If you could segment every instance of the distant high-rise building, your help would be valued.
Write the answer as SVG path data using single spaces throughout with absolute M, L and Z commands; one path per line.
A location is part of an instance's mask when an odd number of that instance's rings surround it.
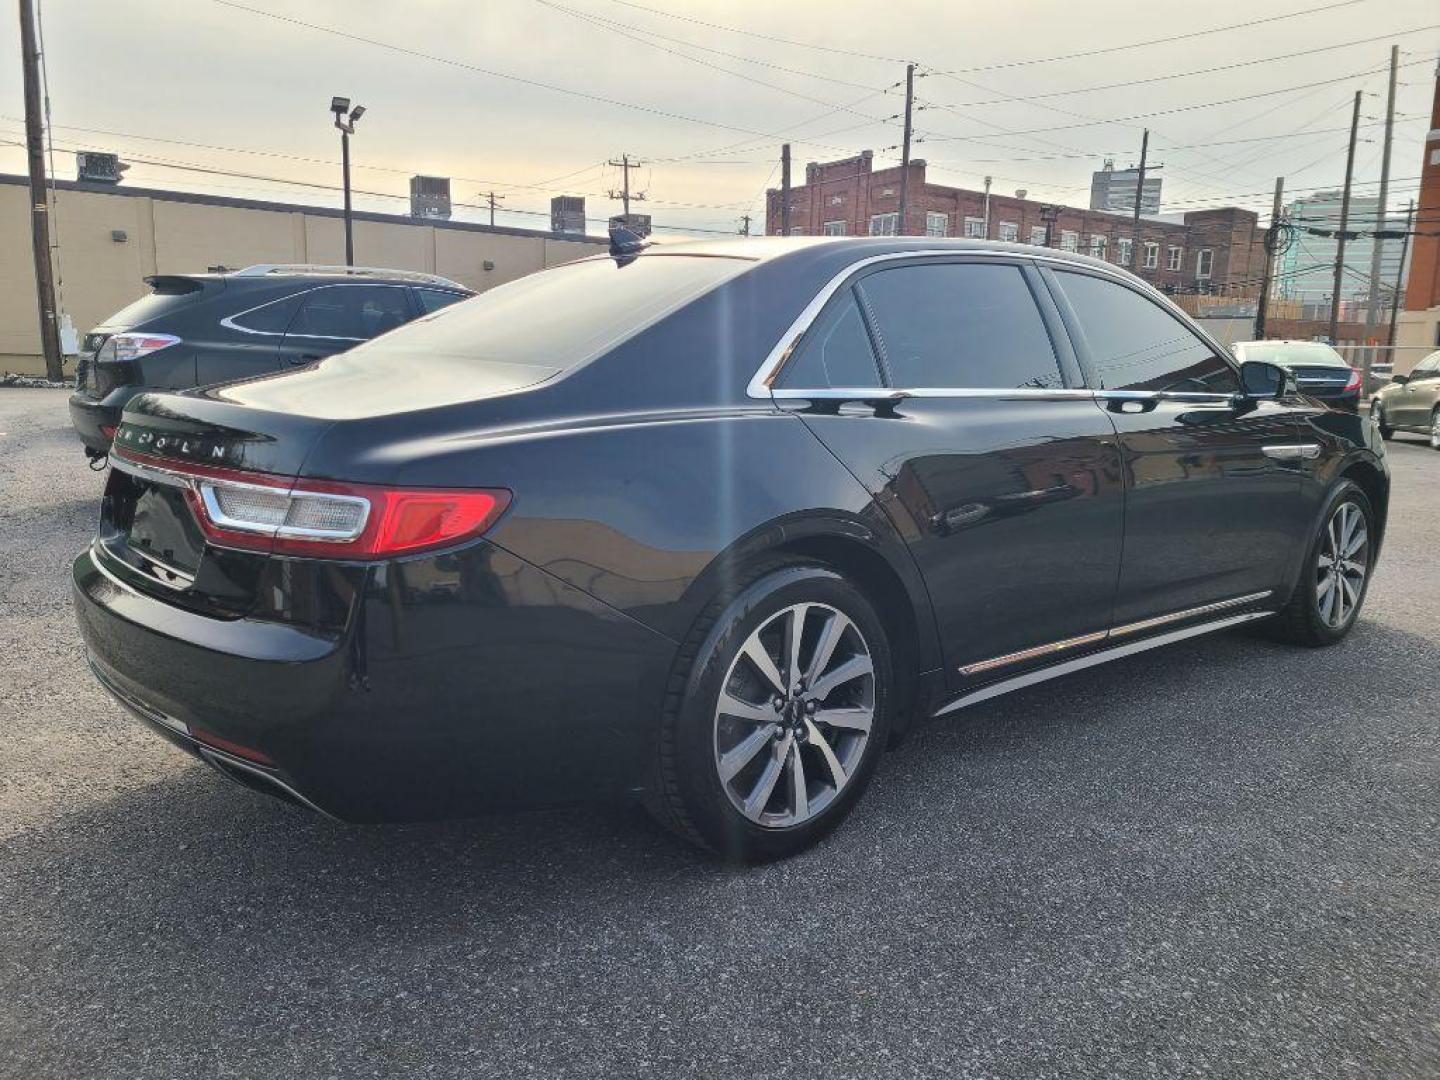
M 1139 172 L 1137 168 L 1115 170 L 1113 159 L 1106 159 L 1102 169 L 1092 174 L 1090 209 L 1129 213 L 1133 212 Z M 1141 213 L 1153 215 L 1160 213 L 1162 180 L 1158 177 L 1147 174 L 1143 187 L 1141 202 Z
M 1314 193 L 1294 200 L 1285 207 L 1286 218 L 1296 229 L 1293 241 L 1281 257 L 1277 272 L 1277 293 L 1280 297 L 1309 304 L 1328 304 L 1334 285 L 1334 268 L 1338 242 L 1336 237 L 1315 233 L 1338 231 L 1343 192 L 1337 190 Z M 1369 299 L 1372 286 L 1369 279 L 1374 245 L 1381 244 L 1379 295 L 1388 303 L 1400 272 L 1401 239 L 1378 240 L 1368 236 L 1346 240 L 1341 286 L 1341 302 L 1357 302 Z M 1378 229 L 1402 232 L 1405 226 L 1403 216 L 1381 220 L 1378 197 L 1351 194 L 1347 232 L 1370 233 Z
M 449 219 L 451 215 L 450 179 L 441 177 L 418 175 L 411 177 L 410 184 L 411 217 Z
M 585 234 L 585 198 L 577 196 L 557 196 L 551 198 L 551 231 L 559 234 L 580 236 Z

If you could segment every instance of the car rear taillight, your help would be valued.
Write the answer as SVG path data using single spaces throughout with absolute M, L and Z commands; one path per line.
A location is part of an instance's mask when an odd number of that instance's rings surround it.
M 189 503 L 209 543 L 215 546 L 278 554 L 366 560 L 381 559 L 452 546 L 484 534 L 510 504 L 511 493 L 504 489 L 443 489 L 399 488 L 281 477 L 170 461 L 130 452 L 124 455 L 187 477 Z
M 95 359 L 97 363 L 107 363 L 128 362 L 180 343 L 182 339 L 174 335 L 129 332 L 114 334 L 108 337 L 96 352 Z
M 1349 378 L 1344 388 L 1346 392 L 1357 390 L 1361 387 L 1361 374 L 1359 370 L 1352 368 Z

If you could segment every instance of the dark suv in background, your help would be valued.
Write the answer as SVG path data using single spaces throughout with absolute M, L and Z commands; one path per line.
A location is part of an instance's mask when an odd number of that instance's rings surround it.
M 179 390 L 231 381 L 304 365 L 371 339 L 415 318 L 473 295 L 466 287 L 434 275 L 382 269 L 265 264 L 233 272 L 154 276 L 145 279 L 152 291 L 86 334 L 77 364 L 77 390 L 70 400 L 71 419 L 90 457 L 107 455 L 126 403 L 137 394 L 150 389 Z

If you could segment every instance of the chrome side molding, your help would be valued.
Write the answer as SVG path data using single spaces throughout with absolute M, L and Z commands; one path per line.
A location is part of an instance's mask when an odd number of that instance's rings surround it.
M 1082 656 L 1058 665 L 1026 673 L 963 693 L 933 713 L 937 717 L 996 697 L 1090 667 L 1193 637 L 1217 631 L 1269 616 L 1271 611 L 1257 611 L 1232 616 L 1175 630 L 1168 633 L 1127 643 Z
M 1197 618 L 1261 601 L 1272 595 L 1271 589 L 1181 610 L 1019 651 L 961 666 L 958 671 L 967 678 L 1003 667 L 1117 637 L 1128 636 L 1192 618 Z
M 1317 444 L 1309 443 L 1305 444 L 1283 444 L 1262 446 L 1262 453 L 1266 456 L 1275 460 L 1287 461 L 1304 460 L 1312 460 L 1319 457 L 1322 448 Z

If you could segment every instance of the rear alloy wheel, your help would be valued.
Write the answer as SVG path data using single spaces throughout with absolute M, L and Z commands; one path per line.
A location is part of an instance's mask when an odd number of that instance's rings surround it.
M 866 597 L 834 569 L 787 559 L 759 568 L 735 590 L 714 599 L 684 644 L 662 728 L 657 784 L 649 802 L 660 820 L 693 841 L 732 859 L 755 862 L 788 856 L 812 844 L 842 820 L 861 795 L 888 740 L 892 665 L 885 628 Z
M 1289 602 L 1276 619 L 1275 628 L 1281 638 L 1300 644 L 1322 646 L 1337 643 L 1353 626 L 1365 596 L 1374 559 L 1376 538 L 1372 508 L 1362 489 L 1347 479 L 1336 488 L 1327 504 L 1319 533 L 1308 549 L 1302 576 Z
M 1371 422 L 1383 440 L 1390 440 L 1393 434 L 1393 430 L 1386 422 L 1381 402 L 1377 399 L 1372 400 L 1370 408 L 1370 418 Z
M 1437 409 L 1432 412 L 1430 424 L 1429 438 L 1429 442 L 1432 449 L 1440 450 L 1440 409 Z

